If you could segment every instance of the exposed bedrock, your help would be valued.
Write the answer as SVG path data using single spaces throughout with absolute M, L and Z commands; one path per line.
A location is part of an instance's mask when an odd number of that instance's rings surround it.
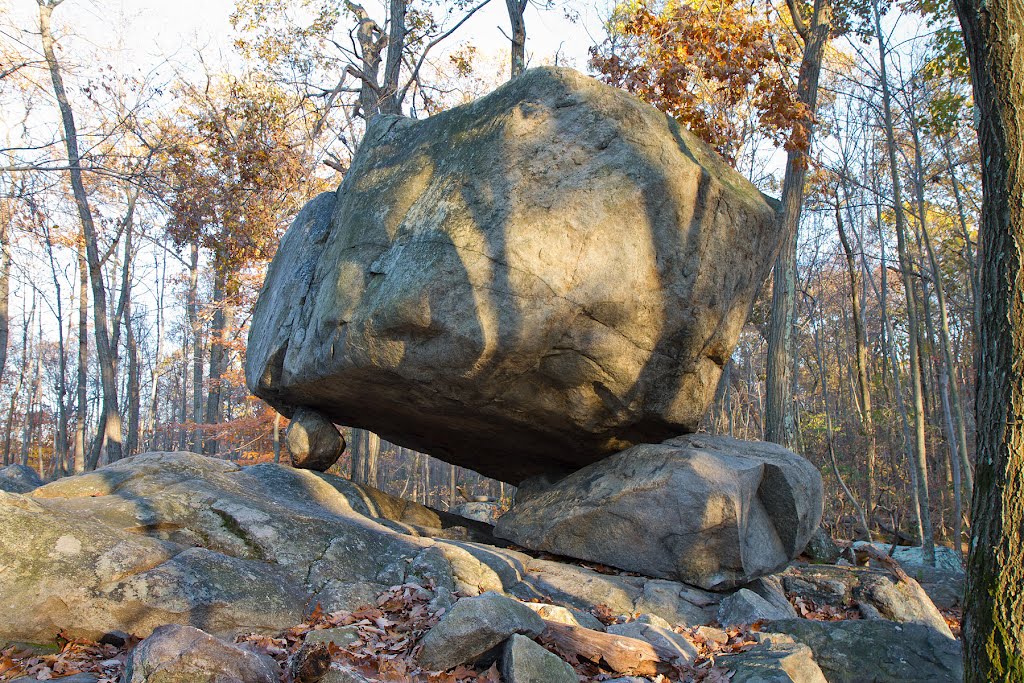
M 773 203 L 674 120 L 625 93 L 565 68 L 535 68 L 476 102 L 421 120 L 382 116 L 373 120 L 338 192 L 321 194 L 303 209 L 281 242 L 255 309 L 248 344 L 245 375 L 252 391 L 289 416 L 302 405 L 337 423 L 373 430 L 387 440 L 512 483 L 540 474 L 566 474 L 638 443 L 652 443 L 695 430 L 777 251 L 780 237 Z

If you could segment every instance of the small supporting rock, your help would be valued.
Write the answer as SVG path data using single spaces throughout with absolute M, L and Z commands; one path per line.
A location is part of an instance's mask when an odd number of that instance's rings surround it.
M 293 465 L 298 468 L 307 469 L 324 472 L 332 466 L 340 458 L 346 447 L 345 440 L 335 425 L 318 412 L 300 406 L 295 412 L 289 425 L 286 436 L 286 444 L 291 455 Z

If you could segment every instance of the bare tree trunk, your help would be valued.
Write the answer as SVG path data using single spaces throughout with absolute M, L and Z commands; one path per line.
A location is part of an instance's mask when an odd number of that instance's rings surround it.
M 203 436 L 203 429 L 199 426 L 203 420 L 202 412 L 203 404 L 203 371 L 202 330 L 199 318 L 199 297 L 198 293 L 199 253 L 198 243 L 192 243 L 191 248 L 191 256 L 189 264 L 189 280 L 186 307 L 186 312 L 192 333 L 193 400 L 192 411 L 192 420 L 196 425 L 193 434 L 191 450 L 197 453 L 202 452 Z
M 85 435 L 88 401 L 87 391 L 88 375 L 88 269 L 84 243 L 84 237 L 81 237 L 77 252 L 77 260 L 79 280 L 78 333 L 77 403 L 76 414 L 74 454 L 74 469 L 77 474 L 96 467 L 94 462 L 90 468 L 86 454 L 86 439 Z
M 355 74 L 361 81 L 359 101 L 361 114 L 367 122 L 381 112 L 381 88 L 379 84 L 379 73 L 382 53 L 388 42 L 388 37 L 362 6 L 346 0 L 346 7 L 356 16 L 358 23 L 356 35 L 360 50 L 361 66 Z
M 867 367 L 867 345 L 855 257 L 844 227 L 839 198 L 837 193 L 835 209 L 835 217 L 840 240 L 845 253 L 851 289 L 851 303 L 855 334 L 857 382 L 859 393 L 861 431 L 867 442 L 867 489 L 865 505 L 867 512 L 866 519 L 870 519 L 873 514 L 877 494 L 876 475 L 877 448 L 874 424 L 872 402 Z
M 524 71 L 526 62 L 525 57 L 526 31 L 524 14 L 528 4 L 528 0 L 506 0 L 506 3 L 511 25 L 511 61 L 510 78 L 515 78 Z
M 794 147 L 788 151 L 782 196 L 781 228 L 783 236 L 782 247 L 773 269 L 773 289 L 768 342 L 765 418 L 765 439 L 786 446 L 793 446 L 796 428 L 792 404 L 792 373 L 795 355 L 793 335 L 796 316 L 796 278 L 798 233 L 807 165 L 806 152 Z M 815 0 L 811 25 L 806 25 L 795 2 L 789 2 L 791 17 L 805 43 L 796 92 L 797 99 L 806 106 L 811 116 L 815 113 L 823 52 L 831 33 L 831 0 Z M 802 124 L 808 152 L 813 134 L 813 124 L 809 121 Z
M 156 342 L 150 372 L 150 384 L 148 413 L 145 430 L 147 436 L 148 450 L 156 450 L 156 429 L 158 417 L 157 401 L 160 372 L 160 364 L 162 355 L 164 336 L 164 314 L 163 310 L 166 286 L 166 271 L 167 251 L 163 250 L 162 260 L 156 264 L 159 275 L 157 286 L 158 287 L 156 313 Z M 172 399 L 172 418 L 174 404 Z
M 11 264 L 10 225 L 10 218 L 4 214 L 0 219 L 0 384 L 3 380 L 6 366 L 10 326 L 9 311 L 10 269 Z
M 227 369 L 229 329 L 233 323 L 233 299 L 235 288 L 232 280 L 222 267 L 218 266 L 215 273 L 213 299 L 214 312 L 211 333 L 208 386 L 205 421 L 209 430 L 214 430 L 222 421 L 224 392 L 222 386 L 223 376 Z M 219 448 L 219 440 L 215 434 L 207 437 L 204 442 L 203 453 L 209 455 L 217 455 Z
M 281 450 L 280 427 L 280 414 L 275 411 L 273 423 L 273 463 L 280 463 Z
M 982 282 L 981 297 L 986 306 L 980 325 L 976 399 L 977 461 L 972 509 L 972 532 L 965 595 L 965 677 L 968 682 L 1024 680 L 1024 605 L 1020 588 L 1024 583 L 1024 479 L 1024 337 L 1024 203 L 1024 68 L 1024 43 L 1018 37 L 1024 20 L 1024 4 L 1019 0 L 955 0 L 971 65 L 975 107 L 980 111 L 979 135 L 982 166 L 983 198 L 980 229 Z
M 3 461 L 5 465 L 11 464 L 11 441 L 14 428 L 14 416 L 21 389 L 23 385 L 28 366 L 28 341 L 29 331 L 32 326 L 35 314 L 36 299 L 33 291 L 31 312 L 25 318 L 22 339 L 22 350 L 18 379 L 12 391 L 9 408 L 5 433 L 4 456 Z
M 69 173 L 75 202 L 83 230 L 93 298 L 94 324 L 103 396 L 104 415 L 101 423 L 104 427 L 104 439 L 108 454 L 108 461 L 115 461 L 121 457 L 121 422 L 118 403 L 115 353 L 111 346 L 108 325 L 107 297 L 98 245 L 98 236 L 83 181 L 78 146 L 77 131 L 71 106 L 67 97 L 59 64 L 56 57 L 50 21 L 53 9 L 63 0 L 37 0 L 39 5 L 39 21 L 43 51 L 49 70 L 55 96 L 60 110 L 69 166 Z
M 407 0 L 390 0 L 389 7 L 389 32 L 387 44 L 387 54 L 384 71 L 384 81 L 381 88 L 382 96 L 380 100 L 380 113 L 385 114 L 400 115 L 402 106 L 399 83 L 403 61 L 403 56 L 406 34 L 406 26 Z
M 880 60 L 880 77 L 882 85 L 884 124 L 890 167 L 899 259 L 907 306 L 909 346 L 909 360 L 914 408 L 915 444 L 913 465 L 917 476 L 918 504 L 918 515 L 922 532 L 922 552 L 924 561 L 934 567 L 934 541 L 930 516 L 930 500 L 928 482 L 924 403 L 919 347 L 919 326 L 913 293 L 914 289 L 911 273 L 911 261 L 908 250 L 905 220 L 891 106 L 891 95 L 887 79 L 886 65 L 887 53 L 881 25 L 878 1 L 874 0 L 872 5 Z

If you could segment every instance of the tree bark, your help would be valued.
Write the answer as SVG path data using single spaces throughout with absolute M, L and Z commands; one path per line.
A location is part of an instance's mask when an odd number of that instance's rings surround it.
M 795 356 L 793 335 L 796 316 L 796 280 L 798 231 L 803 200 L 804 183 L 808 165 L 807 158 L 813 134 L 813 125 L 810 120 L 802 125 L 806 128 L 806 150 L 791 148 L 788 152 L 782 194 L 781 225 L 783 243 L 773 269 L 773 288 L 768 343 L 765 413 L 765 439 L 786 446 L 793 446 L 796 428 L 792 404 L 792 375 Z M 819 79 L 823 53 L 831 33 L 831 0 L 815 0 L 811 26 L 806 26 L 795 3 L 790 4 L 791 15 L 805 43 L 796 92 L 798 101 L 805 105 L 811 117 L 816 110 Z
M 54 93 L 60 111 L 68 160 L 70 179 L 76 206 L 83 229 L 93 299 L 94 325 L 103 397 L 103 416 L 104 440 L 109 463 L 121 458 L 122 438 L 117 387 L 115 350 L 111 348 L 108 321 L 107 295 L 98 245 L 98 235 L 83 180 L 78 147 L 77 131 L 71 106 L 67 96 L 59 63 L 55 53 L 51 22 L 52 11 L 63 0 L 39 0 L 39 22 L 43 52 L 50 74 Z
M 506 3 L 511 25 L 511 59 L 510 78 L 515 78 L 525 70 L 525 55 L 526 31 L 524 14 L 528 4 L 528 0 L 506 0 Z
M 983 197 L 980 228 L 982 299 L 986 303 L 980 325 L 976 407 L 977 435 L 977 461 L 972 509 L 972 531 L 965 594 L 965 671 L 967 682 L 1024 680 L 1024 534 L 1024 391 L 1024 245 L 1024 83 L 1024 43 L 1019 39 L 1024 20 L 1024 2 L 1019 0 L 955 0 L 971 68 L 975 104 L 980 113 L 979 137 L 982 167 Z

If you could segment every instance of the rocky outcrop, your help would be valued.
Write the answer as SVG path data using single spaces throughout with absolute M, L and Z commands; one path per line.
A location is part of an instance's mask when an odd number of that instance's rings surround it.
M 0 584 L 0 642 L 52 643 L 59 631 L 70 637 L 96 638 L 115 630 L 143 637 L 165 623 L 187 624 L 226 638 L 244 632 L 276 632 L 296 624 L 318 605 L 325 613 L 372 604 L 386 587 L 410 581 L 434 587 L 439 605 L 450 604 L 455 590 L 470 596 L 492 591 L 588 613 L 600 604 L 620 615 L 649 611 L 676 623 L 704 623 L 714 618 L 717 596 L 677 582 L 598 572 L 571 564 L 539 559 L 497 546 L 481 525 L 417 505 L 331 475 L 270 464 L 247 467 L 189 453 L 149 453 L 129 458 L 91 473 L 59 480 L 25 495 L 0 493 L 0 571 L 5 579 Z
M 772 203 L 704 144 L 668 117 L 626 93 L 567 69 L 532 69 L 478 101 L 418 121 L 381 115 L 372 122 L 338 192 L 319 196 L 301 212 L 281 242 L 254 311 L 246 358 L 246 381 L 253 392 L 288 415 L 303 405 L 335 422 L 370 429 L 388 440 L 515 484 L 535 474 L 570 472 L 636 443 L 655 442 L 696 429 L 777 250 L 780 236 Z
M 576 472 L 543 491 L 516 504 L 498 520 L 495 534 L 528 548 L 607 564 L 619 568 L 682 581 L 715 591 L 731 588 L 779 570 L 803 550 L 822 515 L 822 486 L 820 474 L 808 461 L 777 445 L 693 434 L 658 443 L 636 446 Z
M 852 620 L 829 622 L 795 619 L 767 623 L 762 626 L 762 632 L 786 634 L 810 648 L 818 665 L 829 683 L 958 683 L 963 680 L 962 652 L 960 643 L 939 633 L 935 629 L 917 624 L 902 624 L 881 620 Z
M 316 412 L 305 408 L 299 408 L 294 413 L 288 427 L 285 442 L 295 467 L 323 472 L 327 471 L 341 456 L 346 446 L 343 436 L 328 419 Z
M 0 491 L 4 491 L 14 493 L 26 493 L 42 485 L 43 481 L 33 469 L 24 465 L 18 464 L 12 464 L 0 468 Z
M 894 576 L 889 571 L 857 567 L 824 565 L 794 565 L 781 574 L 781 580 L 786 592 L 811 599 L 816 605 L 829 605 L 836 608 L 855 606 L 866 619 L 886 620 L 901 623 L 916 623 L 930 628 L 945 637 L 952 639 L 953 635 L 938 609 L 922 588 L 914 579 L 902 580 Z

